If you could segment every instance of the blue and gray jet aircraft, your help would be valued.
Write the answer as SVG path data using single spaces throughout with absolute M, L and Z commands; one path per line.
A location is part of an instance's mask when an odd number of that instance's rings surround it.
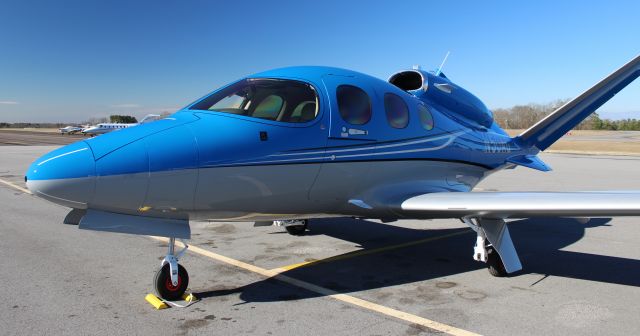
M 41 156 L 27 170 L 25 180 L 29 189 L 37 196 L 72 209 L 64 220 L 82 229 L 169 237 L 169 250 L 154 279 L 157 295 L 170 301 L 181 297 L 188 286 L 188 272 L 178 261 L 187 246 L 177 251 L 176 239 L 190 239 L 190 220 L 279 222 L 292 234 L 304 234 L 309 219 L 346 216 L 390 221 L 406 219 L 458 218 L 478 233 L 472 258 L 487 264 L 492 275 L 503 276 L 523 268 L 504 220 L 542 216 L 592 217 L 640 215 L 640 192 L 621 191 L 601 192 L 477 192 L 472 189 L 488 175 L 520 166 L 547 172 L 551 168 L 537 156 L 640 75 L 640 55 L 518 136 L 511 137 L 497 125 L 490 110 L 476 97 L 440 73 L 414 69 L 394 73 L 387 81 L 349 70 L 315 66 L 289 67 L 251 75 L 218 89 L 164 119 L 73 143 Z

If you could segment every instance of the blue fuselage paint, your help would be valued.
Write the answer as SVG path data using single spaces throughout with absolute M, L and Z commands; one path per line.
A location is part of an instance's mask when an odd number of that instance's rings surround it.
M 72 201 L 115 212 L 154 211 L 160 216 L 168 212 L 195 213 L 199 211 L 225 213 L 224 218 L 240 217 L 249 213 L 253 202 L 257 213 L 291 217 L 312 212 L 318 215 L 332 213 L 327 207 L 337 207 L 334 201 L 375 194 L 377 189 L 388 191 L 406 184 L 421 186 L 411 192 L 447 190 L 452 191 L 468 191 L 486 174 L 508 165 L 510 157 L 538 154 L 536 148 L 520 146 L 493 121 L 491 113 L 478 98 L 443 77 L 420 71 L 426 87 L 407 92 L 387 82 L 356 72 L 328 67 L 292 67 L 269 71 L 247 77 L 252 80 L 261 78 L 294 80 L 310 84 L 317 94 L 318 109 L 316 119 L 301 123 L 282 122 L 193 108 L 200 100 L 176 112 L 168 118 L 106 134 L 60 148 L 36 160 L 27 170 L 26 179 L 41 186 L 52 184 L 45 181 L 84 180 L 93 194 L 75 197 Z M 337 108 L 336 87 L 347 84 L 361 88 L 371 98 L 372 118 L 364 125 L 352 125 L 343 120 Z M 388 92 L 400 96 L 409 109 L 409 125 L 401 129 L 391 127 L 386 116 L 384 98 Z M 275 204 L 287 203 L 287 197 L 302 198 L 314 204 L 304 209 L 291 208 L 289 212 Z M 433 116 L 433 129 L 426 130 L 417 114 L 420 103 L 426 105 Z M 402 164 L 412 165 L 406 176 L 387 188 L 385 179 L 395 180 L 388 172 L 376 171 L 385 167 L 402 176 Z M 336 187 L 336 193 L 355 193 L 351 195 L 333 195 L 320 185 L 343 179 Z M 423 164 L 435 173 L 422 172 L 417 164 Z M 341 214 L 349 213 L 349 207 L 338 206 Z M 472 166 L 473 172 L 456 174 L 456 169 L 463 171 Z M 347 179 L 349 170 L 357 170 L 357 174 Z M 440 172 L 452 167 L 449 175 Z M 58 185 L 42 192 L 60 189 Z M 279 180 L 276 184 L 264 179 Z M 274 202 L 263 201 L 271 196 Z M 349 183 L 361 184 L 357 188 Z

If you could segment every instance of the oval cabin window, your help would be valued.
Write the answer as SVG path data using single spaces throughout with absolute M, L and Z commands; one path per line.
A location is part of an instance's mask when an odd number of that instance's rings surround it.
M 385 113 L 386 111 L 387 120 L 390 126 L 394 128 L 401 129 L 407 127 L 409 120 L 409 113 L 408 108 L 404 100 L 400 97 L 394 94 L 386 93 L 384 97 Z
M 339 85 L 336 92 L 338 107 L 341 117 L 348 123 L 354 125 L 363 125 L 369 122 L 371 118 L 371 104 L 369 96 L 361 89 L 357 87 L 349 85 Z
M 422 127 L 426 130 L 432 130 L 434 127 L 434 120 L 432 114 L 427 106 L 421 104 L 419 105 L 418 106 L 418 112 L 420 120 Z

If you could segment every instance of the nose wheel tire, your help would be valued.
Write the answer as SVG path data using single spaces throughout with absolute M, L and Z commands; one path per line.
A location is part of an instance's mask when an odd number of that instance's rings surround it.
M 173 285 L 170 273 L 170 265 L 167 263 L 160 268 L 155 274 L 154 285 L 156 293 L 159 297 L 169 301 L 175 301 L 181 299 L 188 286 L 189 278 L 187 271 L 182 265 L 178 264 L 178 282 L 176 286 Z

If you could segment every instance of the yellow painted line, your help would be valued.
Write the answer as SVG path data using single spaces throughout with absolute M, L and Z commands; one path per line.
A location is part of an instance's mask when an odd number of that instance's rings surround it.
M 339 255 L 319 260 L 308 261 L 284 266 L 273 269 L 273 271 L 282 272 L 302 267 L 312 266 L 318 264 L 353 258 L 361 256 L 374 254 L 387 251 L 404 248 L 421 244 L 426 243 L 461 235 L 473 232 L 471 229 L 462 229 L 464 230 L 452 233 L 423 239 L 399 244 L 373 249 L 365 249 Z
M 32 194 L 29 190 L 21 187 L 11 182 L 1 179 L 0 178 L 0 183 L 2 183 L 13 188 L 25 193 L 30 194 Z
M 282 274 L 277 270 L 269 270 L 247 263 L 212 252 L 196 246 L 190 245 L 189 251 L 257 274 L 270 278 L 329 297 L 342 302 L 357 306 L 361 308 L 428 328 L 455 336 L 465 336 L 480 335 L 469 331 L 451 326 L 392 308 L 344 294 L 304 281 Z M 167 238 L 151 236 L 149 237 L 164 242 L 168 242 Z M 177 242 L 176 244 L 182 245 Z
M 333 257 L 331 257 L 320 260 L 314 260 L 297 263 L 284 266 L 275 268 L 272 270 L 282 272 L 291 270 L 297 268 L 323 262 L 328 262 L 332 260 L 337 260 L 331 258 L 336 258 L 336 256 Z

